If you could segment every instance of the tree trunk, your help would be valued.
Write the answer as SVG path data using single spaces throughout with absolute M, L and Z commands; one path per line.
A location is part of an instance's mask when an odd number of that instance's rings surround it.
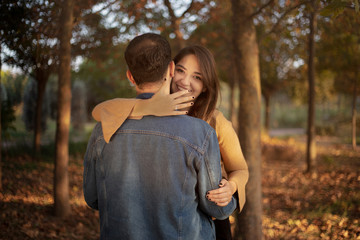
M 35 155 L 37 155 L 40 153 L 42 126 L 42 109 L 45 92 L 46 85 L 48 78 L 48 74 L 46 74 L 43 70 L 39 69 L 36 70 L 37 90 L 36 108 L 35 117 L 34 138 L 34 145 Z
M 59 54 L 60 64 L 59 68 L 58 103 L 57 127 L 56 130 L 56 154 L 54 176 L 54 194 L 55 214 L 57 217 L 64 218 L 70 214 L 69 191 L 68 163 L 69 159 L 68 151 L 69 133 L 71 110 L 71 68 L 70 64 L 71 60 L 71 46 L 70 42 L 72 34 L 73 24 L 73 10 L 74 4 L 73 0 L 64 0 L 61 11 L 61 21 L 60 25 L 61 27 L 59 39 L 60 41 L 60 50 Z
M 233 126 L 236 132 L 238 132 L 238 117 L 236 113 L 237 113 L 237 107 L 238 107 L 236 103 L 237 99 L 235 94 L 238 87 L 238 84 L 236 84 L 237 78 L 238 80 L 236 68 L 234 63 L 233 70 L 233 77 L 230 78 L 230 118 Z M 233 63 L 235 62 L 234 60 Z
M 180 25 L 181 23 L 182 17 L 178 17 L 176 16 L 171 4 L 169 0 L 164 0 L 164 3 L 168 10 L 170 17 L 171 26 L 173 33 L 174 31 L 175 36 L 174 49 L 173 49 L 176 53 L 180 51 L 181 49 L 185 47 L 185 43 L 183 34 L 180 29 Z
M 261 182 L 261 143 L 260 139 L 261 123 L 260 119 L 261 105 L 261 96 L 258 47 L 256 39 L 256 31 L 252 20 L 249 16 L 253 13 L 252 5 L 252 1 L 248 0 L 232 0 L 233 26 L 233 33 L 232 38 L 235 57 L 235 61 L 240 89 L 239 126 L 238 134 L 243 152 L 248 164 L 250 177 L 246 187 L 246 203 L 242 213 L 236 215 L 237 225 L 235 231 L 235 239 L 245 239 L 258 240 L 262 239 L 262 205 Z
M 265 102 L 265 123 L 264 130 L 267 136 L 269 135 L 270 125 L 270 96 L 271 95 L 267 94 L 262 95 L 264 96 Z
M 357 90 L 357 73 L 354 80 L 353 101 L 352 102 L 352 146 L 354 151 L 356 148 L 357 143 L 356 142 L 356 121 L 357 113 L 356 108 Z
M 1 74 L 2 66 L 1 51 L 2 53 L 1 42 L 0 44 L 0 192 L 2 189 L 2 126 L 1 121 L 2 117 L 1 113 L 2 109 L 2 83 Z
M 308 114 L 308 118 L 307 141 L 307 152 L 306 156 L 307 160 L 307 172 L 314 172 L 316 167 L 316 151 L 315 128 L 315 68 L 314 64 L 315 50 L 315 44 L 314 37 L 316 29 L 316 17 L 315 0 L 312 0 L 311 6 L 310 19 L 310 29 L 308 47 L 308 56 L 309 54 L 308 63 L 308 75 L 309 91 Z

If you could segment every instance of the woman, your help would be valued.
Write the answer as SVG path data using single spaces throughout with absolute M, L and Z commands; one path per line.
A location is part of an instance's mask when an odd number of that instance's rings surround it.
M 219 188 L 208 192 L 207 196 L 209 200 L 220 206 L 226 206 L 230 201 L 232 196 L 237 192 L 239 203 L 240 212 L 245 202 L 245 186 L 248 179 L 248 169 L 240 147 L 240 143 L 231 123 L 216 109 L 216 105 L 220 89 L 218 80 L 215 69 L 215 61 L 210 51 L 203 47 L 195 45 L 183 49 L 174 57 L 175 67 L 175 75 L 171 83 L 171 90 L 174 94 L 169 94 L 169 81 L 165 82 L 162 87 L 152 98 L 147 100 L 125 99 L 115 99 L 107 101 L 96 106 L 93 111 L 93 116 L 95 120 L 102 122 L 105 141 L 109 141 L 111 137 L 127 117 L 138 119 L 145 115 L 155 115 L 160 116 L 185 114 L 202 119 L 210 124 L 216 131 L 218 138 L 222 161 L 223 176 L 227 179 L 220 180 Z M 230 224 L 228 219 L 221 221 L 215 221 L 217 239 L 231 239 Z

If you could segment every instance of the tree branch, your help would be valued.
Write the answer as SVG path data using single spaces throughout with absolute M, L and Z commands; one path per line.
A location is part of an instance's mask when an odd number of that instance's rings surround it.
M 100 9 L 94 12 L 90 12 L 93 14 L 95 14 L 99 13 L 104 10 L 108 8 L 118 2 L 117 0 L 112 1 L 114 2 L 110 2 L 104 6 Z
M 164 3 L 165 5 L 168 9 L 171 19 L 174 20 L 176 19 L 176 17 L 173 10 L 171 6 L 171 4 L 169 0 L 164 0 Z
M 194 6 L 194 0 L 192 0 L 188 8 L 183 12 L 182 17 L 184 17 L 186 13 L 190 12 Z
M 269 0 L 268 2 L 263 5 L 255 12 L 250 15 L 249 18 L 252 18 L 259 14 L 261 11 L 274 2 L 274 0 Z
M 274 25 L 270 31 L 265 34 L 265 35 L 269 35 L 271 33 L 275 32 L 275 30 L 278 26 L 282 20 L 283 19 L 291 12 L 296 9 L 302 5 L 310 2 L 310 0 L 306 0 L 306 1 L 301 2 L 288 9 L 279 17 L 277 22 Z
M 94 12 L 92 12 L 92 8 L 94 5 L 90 8 L 85 11 L 82 11 L 82 14 L 78 16 L 74 16 L 74 20 L 73 24 L 74 26 L 78 24 L 80 21 L 86 17 L 86 15 L 93 14 L 97 14 L 106 9 L 110 7 L 119 1 L 115 0 L 113 1 L 108 3 L 98 10 Z

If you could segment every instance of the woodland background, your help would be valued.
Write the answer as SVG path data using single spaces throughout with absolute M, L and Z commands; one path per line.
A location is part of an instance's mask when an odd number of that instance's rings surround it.
M 250 172 L 245 210 L 231 217 L 234 239 L 360 239 L 360 182 L 359 171 L 360 161 L 359 138 L 356 132 L 360 125 L 358 114 L 360 106 L 360 17 L 358 0 L 223 0 L 186 0 L 180 1 L 160 0 L 124 1 L 116 0 L 60 0 L 1 0 L 0 5 L 0 77 L 1 120 L 0 199 L 0 239 L 99 239 L 98 214 L 84 204 L 82 189 L 82 160 L 94 122 L 91 118 L 91 111 L 96 104 L 111 98 L 136 96 L 125 77 L 126 66 L 123 55 L 127 42 L 136 35 L 151 31 L 161 34 L 169 40 L 174 54 L 183 47 L 192 44 L 202 44 L 214 53 L 221 82 L 222 96 L 219 107 L 237 131 Z

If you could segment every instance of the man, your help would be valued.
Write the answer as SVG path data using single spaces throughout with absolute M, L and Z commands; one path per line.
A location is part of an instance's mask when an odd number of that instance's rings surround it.
M 215 235 L 212 217 L 223 219 L 227 217 L 234 211 L 236 203 L 234 199 L 225 207 L 220 207 L 206 199 L 207 191 L 217 188 L 221 178 L 220 155 L 216 134 L 212 128 L 204 121 L 187 116 L 175 116 L 163 117 L 147 116 L 139 120 L 126 120 L 123 125 L 119 128 L 108 143 L 104 140 L 101 124 L 96 125 L 88 144 L 84 162 L 84 194 L 87 204 L 91 207 L 99 210 L 100 220 L 101 239 L 151 240 L 166 239 L 204 240 L 215 239 Z M 174 64 L 171 60 L 171 52 L 169 44 L 166 39 L 157 34 L 149 33 L 134 38 L 129 44 L 125 52 L 125 58 L 129 69 L 127 75 L 130 81 L 135 84 L 138 97 L 143 99 L 150 98 L 160 87 L 166 78 L 168 82 L 174 74 Z

